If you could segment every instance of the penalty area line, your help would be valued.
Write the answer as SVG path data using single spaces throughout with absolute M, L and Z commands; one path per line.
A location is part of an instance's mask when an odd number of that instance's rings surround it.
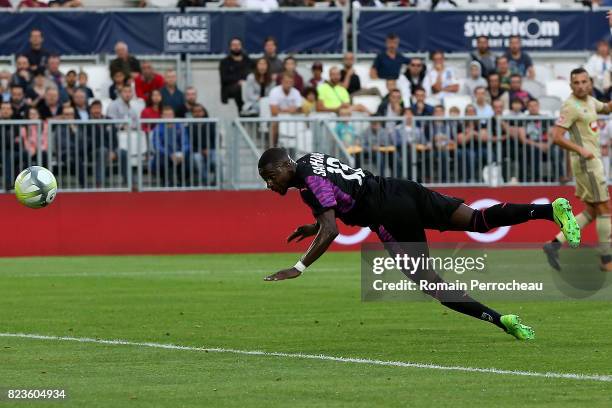
M 215 348 L 184 346 L 179 345 L 149 342 L 136 342 L 124 340 L 114 340 L 80 337 L 53 336 L 23 333 L 0 333 L 0 337 L 84 343 L 90 343 L 106 345 L 118 345 L 153 348 L 159 349 L 232 354 L 240 355 L 274 357 L 284 358 L 317 360 L 380 366 L 412 368 L 446 371 L 452 371 L 490 374 L 558 379 L 594 381 L 601 382 L 612 382 L 612 375 L 599 375 L 572 373 L 542 372 L 507 370 L 502 369 L 455 366 L 447 366 L 425 363 L 380 360 L 361 358 L 340 357 L 334 356 L 311 354 L 276 352 L 270 352 L 255 350 L 244 350 L 221 348 Z

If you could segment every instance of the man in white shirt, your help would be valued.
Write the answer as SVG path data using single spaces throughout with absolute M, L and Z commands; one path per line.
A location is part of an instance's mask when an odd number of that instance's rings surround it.
M 485 87 L 479 86 L 474 91 L 475 106 L 476 112 L 478 117 L 486 118 L 490 118 L 494 116 L 494 112 L 492 107 L 487 103 L 487 95 Z
M 442 101 L 446 96 L 458 94 L 459 88 L 459 83 L 453 69 L 445 66 L 445 59 L 442 51 L 434 51 L 431 56 L 432 64 L 432 68 L 429 70 L 424 82 L 424 87 L 428 94 L 441 100 Z
M 610 56 L 610 48 L 607 40 L 602 40 L 597 43 L 596 53 L 591 56 L 584 67 L 593 79 L 594 87 L 600 91 L 605 93 L 604 81 L 612 68 L 612 60 Z
M 273 88 L 270 92 L 269 97 L 270 109 L 273 116 L 277 116 L 282 113 L 287 114 L 301 113 L 302 101 L 302 97 L 297 89 L 293 87 L 294 82 L 293 77 L 289 74 L 283 74 L 281 84 Z

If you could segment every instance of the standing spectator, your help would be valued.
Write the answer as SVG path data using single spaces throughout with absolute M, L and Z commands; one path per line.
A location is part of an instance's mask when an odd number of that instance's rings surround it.
M 185 93 L 184 102 L 182 106 L 178 110 L 176 117 L 183 118 L 187 117 L 188 118 L 192 117 L 192 111 L 198 102 L 197 101 L 197 92 L 196 87 L 190 86 L 185 89 Z
M 524 122 L 524 132 L 518 132 L 519 141 L 522 145 L 523 157 L 523 162 L 519 169 L 520 181 L 524 182 L 529 181 L 536 181 L 544 179 L 541 173 L 541 163 L 545 161 L 550 147 L 550 141 L 548 139 L 548 133 L 553 124 L 551 121 L 546 121 L 536 119 Z M 533 99 L 528 102 L 528 116 L 539 116 L 539 102 Z
M 19 126 L 5 123 L 2 122 L 12 120 L 13 116 L 13 112 L 10 102 L 6 101 L 0 103 L 0 152 L 2 160 L 2 170 L 4 178 L 4 188 L 8 191 L 13 189 L 14 180 L 20 170 L 19 168 L 19 162 L 24 160 L 18 148 L 19 146 L 16 142 L 19 136 Z
M 490 73 L 496 72 L 496 57 L 491 51 L 489 47 L 489 42 L 488 37 L 484 36 L 479 36 L 476 41 L 477 41 L 477 48 L 470 55 L 473 61 L 478 62 L 481 68 L 482 75 L 485 79 Z
M 70 99 L 72 100 L 75 91 L 78 87 L 77 82 L 77 75 L 76 71 L 72 70 L 69 70 L 65 77 L 65 86 L 64 88 Z
M 48 122 L 44 121 L 40 127 L 36 124 L 32 124 L 21 127 L 21 138 L 23 145 L 23 147 L 28 157 L 28 163 L 38 163 L 38 154 L 40 151 L 40 162 L 44 167 L 48 167 Z M 41 118 L 37 109 L 33 107 L 28 107 L 26 114 L 26 119 L 34 121 L 39 121 Z
M 120 97 L 113 101 L 108 108 L 107 115 L 110 119 L 121 120 L 125 120 L 129 121 L 131 126 L 134 126 L 138 119 L 138 113 L 135 108 L 131 106 L 131 102 L 133 95 L 131 87 L 126 86 L 121 89 Z
M 445 113 L 443 105 L 437 105 L 434 108 L 433 116 L 439 119 L 428 123 L 424 130 L 425 138 L 432 147 L 434 156 L 434 164 L 437 168 L 435 181 L 440 182 L 447 182 L 449 174 L 451 153 L 456 150 L 456 135 L 448 122 L 444 120 Z M 425 157 L 431 157 L 429 151 Z
M 521 50 L 521 40 L 519 36 L 511 36 L 509 43 L 509 48 L 504 55 L 507 59 L 510 66 L 510 70 L 514 73 L 518 73 L 523 77 L 527 77 L 533 80 L 535 79 L 535 72 L 532 60 L 528 53 Z
M 392 33 L 388 34 L 385 42 L 386 48 L 385 52 L 379 53 L 374 61 L 370 71 L 370 75 L 371 79 L 398 79 L 402 66 L 409 63 L 409 59 L 398 52 L 400 41 L 399 37 L 395 34 Z
M 404 76 L 407 80 L 409 86 L 409 90 L 401 89 L 401 84 L 403 81 L 400 76 L 398 83 L 405 99 L 406 97 L 411 98 L 417 88 L 423 88 L 424 81 L 426 76 L 426 67 L 422 59 L 417 57 L 413 57 L 410 61 L 406 70 L 404 73 Z
M 164 81 L 165 85 L 161 89 L 161 93 L 164 104 L 172 106 L 175 111 L 175 116 L 184 104 L 184 95 L 182 91 L 177 88 L 177 73 L 174 69 L 170 69 L 165 72 Z
M 151 163 L 151 169 L 157 175 L 161 186 L 176 186 L 185 185 L 189 177 L 188 172 L 190 168 L 190 141 L 185 126 L 181 123 L 167 123 L 160 126 L 156 126 L 153 132 L 153 143 L 154 154 Z M 175 119 L 174 110 L 171 106 L 164 106 L 162 109 L 162 119 Z
M 329 71 L 329 80 L 320 85 L 317 89 L 318 98 L 317 105 L 317 111 L 338 113 L 341 108 L 348 108 L 352 111 L 367 112 L 367 109 L 360 105 L 351 105 L 351 99 L 346 88 L 343 87 L 340 81 L 340 70 L 336 67 L 331 67 Z
M 311 70 L 312 76 L 308 83 L 311 87 L 317 88 L 318 86 L 324 82 L 324 80 L 322 76 L 323 69 L 323 65 L 320 61 L 316 61 L 311 65 Z
M 505 90 L 509 90 L 512 73 L 508 60 L 507 56 L 500 56 L 497 60 L 497 74 L 499 75 L 501 88 Z
M 424 88 L 420 87 L 415 87 L 417 88 L 413 88 L 413 93 L 415 101 L 410 108 L 414 116 L 432 116 L 434 111 L 434 106 L 429 105 L 425 102 L 426 98 L 426 93 Z
M 153 67 L 150 61 L 143 61 L 141 64 L 141 74 L 136 76 L 134 80 L 135 86 L 136 96 L 141 99 L 146 100 L 153 89 L 160 89 L 164 87 L 164 78 L 159 74 L 155 72 Z
M 291 56 L 289 56 L 284 59 L 283 64 L 283 69 L 281 74 L 288 73 L 292 75 L 294 79 L 294 86 L 301 94 L 304 90 L 304 81 L 302 77 L 297 70 L 297 62 L 295 58 Z M 281 85 L 282 75 L 276 75 L 276 84 Z
M 45 92 L 49 84 L 45 76 L 41 71 L 37 71 L 31 84 L 26 90 L 26 96 L 30 101 L 30 106 L 37 106 L 40 101 L 44 98 Z
M 503 108 L 508 110 L 509 104 L 509 98 L 508 94 L 505 89 L 501 88 L 501 81 L 499 73 L 493 73 L 488 76 L 488 87 L 487 89 L 491 103 L 496 100 L 501 100 L 503 103 Z
M 27 58 L 29 62 L 31 71 L 35 72 L 39 70 L 44 71 L 47 65 L 47 60 L 50 55 L 49 51 L 43 48 L 44 37 L 41 30 L 36 28 L 31 30 L 29 40 L 30 45 L 30 49 L 24 54 Z
M 2 70 L 1 72 L 0 70 L 0 103 L 4 101 L 8 101 L 10 98 L 10 80 L 11 76 L 10 72 L 6 70 Z
M 223 104 L 227 104 L 229 99 L 234 99 L 239 112 L 242 111 L 243 106 L 242 93 L 242 85 L 250 72 L 252 67 L 252 62 L 248 55 L 243 51 L 242 42 L 239 38 L 233 38 L 230 42 L 230 52 L 220 63 L 219 68 L 221 80 L 221 100 Z
M 111 61 L 109 66 L 110 76 L 113 79 L 115 72 L 119 71 L 123 72 L 126 80 L 134 77 L 141 72 L 141 66 L 139 60 L 135 57 L 129 54 L 127 43 L 120 41 L 116 43 L 115 48 L 116 58 Z
M 13 112 L 13 119 L 20 120 L 26 119 L 27 112 L 28 108 L 28 104 L 25 97 L 24 89 L 19 85 L 13 84 L 10 89 L 10 95 L 11 93 L 10 102 Z
M 361 90 L 361 82 L 359 77 L 354 69 L 354 55 L 351 51 L 344 54 L 343 61 L 343 67 L 341 70 L 341 78 L 342 84 L 347 90 L 351 95 Z
M 256 61 L 254 72 L 248 75 L 246 81 L 243 85 L 244 106 L 240 116 L 259 116 L 260 112 L 260 99 L 269 95 L 273 87 L 272 77 L 272 73 L 270 70 L 270 66 L 266 58 L 261 58 Z
M 267 37 L 264 42 L 264 54 L 263 58 L 267 61 L 271 74 L 275 77 L 272 79 L 276 80 L 275 76 L 283 71 L 283 62 L 278 58 L 277 51 L 277 43 L 275 37 Z
M 470 65 L 469 74 L 469 78 L 465 80 L 464 85 L 464 90 L 466 95 L 473 97 L 475 92 L 476 88 L 481 87 L 487 87 L 487 81 L 482 77 L 481 72 L 481 64 L 476 61 L 471 61 Z
M 586 69 L 593 81 L 594 88 L 607 95 L 607 90 L 604 84 L 607 75 L 608 77 L 612 68 L 612 59 L 610 55 L 610 47 L 607 40 L 602 40 L 597 43 L 596 53 L 591 56 L 584 67 Z
M 30 65 L 28 60 L 25 55 L 19 55 L 16 59 L 16 72 L 11 76 L 10 83 L 18 85 L 25 89 L 29 86 L 33 78 L 32 72 L 30 70 Z
M 509 93 L 509 100 L 511 101 L 518 100 L 523 104 L 523 111 L 527 105 L 530 99 L 534 99 L 532 95 L 528 92 L 522 89 L 522 77 L 518 74 L 512 74 L 511 79 Z
M 118 96 L 120 94 L 121 90 L 124 86 L 130 86 L 127 81 L 124 71 L 118 70 L 120 71 L 116 71 L 112 77 L 113 82 L 109 89 L 109 95 L 110 99 L 115 100 Z
M 86 155 L 85 144 L 83 137 L 76 125 L 70 123 L 60 123 L 53 127 L 53 147 L 54 157 L 58 157 L 56 167 L 52 170 L 58 174 L 77 175 L 78 187 L 83 188 L 86 184 L 86 171 L 84 159 Z M 75 120 L 75 109 L 67 103 L 63 108 L 59 119 L 64 120 Z M 68 188 L 73 187 L 71 181 L 66 181 L 65 184 Z
M 90 108 L 87 103 L 87 96 L 84 90 L 77 88 L 73 95 L 73 105 L 77 119 L 84 120 L 88 120 L 90 117 Z
M 84 71 L 80 71 L 78 75 L 78 88 L 83 90 L 84 91 L 86 95 L 88 100 L 94 97 L 94 95 L 92 90 L 88 85 L 88 76 L 86 72 Z
M 431 92 L 431 95 L 442 100 L 447 96 L 455 94 L 459 91 L 459 84 L 455 72 L 452 68 L 445 66 L 445 58 L 442 51 L 435 51 L 431 53 L 432 69 L 429 71 L 425 81 L 427 92 Z
M 494 116 L 494 112 L 491 106 L 487 101 L 487 94 L 485 86 L 478 86 L 474 91 L 476 116 L 483 118 L 490 118 Z
M 199 175 L 199 180 L 203 185 L 212 186 L 216 184 L 215 176 L 216 170 L 216 123 L 208 122 L 189 123 L 189 134 L 191 137 L 191 150 L 193 153 L 193 159 Z M 209 117 L 208 112 L 202 104 L 196 103 L 192 111 L 192 115 L 194 119 L 205 119 Z
M 60 101 L 59 96 L 59 92 L 57 88 L 53 85 L 46 87 L 44 98 L 39 101 L 37 108 L 40 114 L 42 120 L 46 120 L 50 118 L 54 118 L 63 114 L 63 106 Z
M 162 102 L 163 101 L 162 94 L 159 90 L 153 90 L 150 94 L 146 102 L 146 106 L 143 110 L 140 115 L 141 119 L 161 119 L 162 107 L 163 107 Z M 153 129 L 155 125 L 144 123 L 143 122 L 142 127 L 142 131 L 148 132 Z

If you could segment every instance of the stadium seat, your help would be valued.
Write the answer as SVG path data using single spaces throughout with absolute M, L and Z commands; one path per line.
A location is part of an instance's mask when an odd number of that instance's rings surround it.
M 388 91 L 387 90 L 386 81 L 382 79 L 377 79 L 375 80 L 370 80 L 367 87 L 370 88 L 375 88 L 379 90 L 381 96 L 387 95 Z
M 445 110 L 446 115 L 449 115 L 449 111 L 452 106 L 456 107 L 460 109 L 462 116 L 466 106 L 472 103 L 472 98 L 466 95 L 451 95 L 453 96 L 448 96 L 444 98 L 443 102 Z
M 541 83 L 539 81 L 535 80 L 524 79 L 523 82 L 522 89 L 530 93 L 534 98 L 539 98 L 545 94 L 545 86 Z
M 81 66 L 82 70 L 87 73 L 88 77 L 88 84 L 94 93 L 95 97 L 100 98 L 104 98 L 109 96 L 108 93 L 109 88 L 112 84 L 110 77 L 109 71 L 107 66 L 103 65 L 98 65 L 93 64 L 89 65 L 85 65 Z
M 555 79 L 561 79 L 569 81 L 570 77 L 570 74 L 573 69 L 577 68 L 576 64 L 572 62 L 555 62 L 552 66 Z
M 540 108 L 541 111 L 547 111 L 555 115 L 558 113 L 562 105 L 562 99 L 556 96 L 552 96 L 546 95 L 548 96 L 542 96 L 539 98 Z
M 537 81 L 544 84 L 549 81 L 555 79 L 553 70 L 550 64 L 534 64 L 535 73 Z
M 377 110 L 381 102 L 382 98 L 378 96 L 370 95 L 361 95 L 359 96 L 354 96 L 352 99 L 354 105 L 360 104 L 366 107 L 370 113 L 374 114 Z
M 568 82 L 565 80 L 552 80 L 547 82 L 546 83 L 546 95 L 551 96 L 555 96 L 563 100 L 569 97 L 571 93 L 571 89 Z

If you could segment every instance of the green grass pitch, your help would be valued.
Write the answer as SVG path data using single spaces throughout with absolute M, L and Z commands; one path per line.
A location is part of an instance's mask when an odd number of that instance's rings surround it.
M 360 302 L 360 266 L 358 253 L 329 253 L 297 280 L 264 283 L 263 276 L 294 264 L 298 254 L 47 258 L 0 259 L 0 332 L 126 340 L 188 346 L 308 354 L 503 370 L 612 375 L 612 310 L 606 302 L 549 302 L 509 303 L 489 302 L 497 310 L 517 313 L 536 330 L 537 340 L 528 343 L 516 341 L 492 325 L 454 313 L 433 302 Z M 377 407 L 388 406 L 465 407 L 481 406 L 610 407 L 612 395 L 612 382 L 389 366 L 262 355 L 249 355 L 51 340 L 0 337 L 0 388 L 63 388 L 69 397 L 61 403 L 11 402 L 0 396 L 0 406 L 143 407 Z

